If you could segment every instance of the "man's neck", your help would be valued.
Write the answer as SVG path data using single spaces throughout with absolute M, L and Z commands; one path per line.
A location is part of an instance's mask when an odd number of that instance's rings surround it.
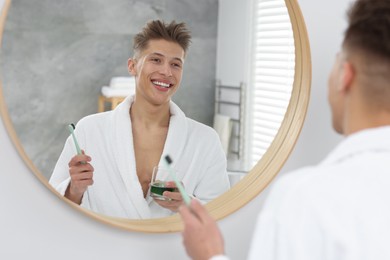
M 344 135 L 349 135 L 365 129 L 374 128 L 384 126 L 390 126 L 390 112 L 383 109 L 376 109 L 360 107 L 354 107 L 350 112 L 346 120 L 344 129 L 345 129 Z
M 170 109 L 169 102 L 165 104 L 159 105 L 154 105 L 150 103 L 145 100 L 135 98 L 129 112 L 130 112 L 131 119 L 133 124 L 137 124 L 142 126 L 146 128 L 161 127 L 166 127 L 169 125 L 170 113 Z
M 367 120 L 358 124 L 350 125 L 347 130 L 345 134 L 348 135 L 367 129 L 385 126 L 390 126 L 390 118 L 386 117 L 388 118 L 375 118 L 374 120 L 372 117 L 370 121 L 367 121 Z

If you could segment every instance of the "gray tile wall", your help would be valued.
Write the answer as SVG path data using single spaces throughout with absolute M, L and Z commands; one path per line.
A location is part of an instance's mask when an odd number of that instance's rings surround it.
M 4 31 L 0 58 L 4 97 L 17 133 L 26 152 L 45 176 L 49 177 L 62 148 L 68 133 L 66 125 L 71 122 L 76 122 L 81 118 L 97 111 L 97 100 L 102 86 L 108 84 L 112 76 L 127 76 L 127 59 L 131 54 L 132 38 L 148 20 L 157 19 L 183 21 L 187 23 L 193 35 L 193 40 L 187 56 L 181 88 L 173 99 L 189 117 L 209 125 L 212 123 L 214 107 L 214 90 L 217 31 L 218 0 L 109 0 L 12 0 Z

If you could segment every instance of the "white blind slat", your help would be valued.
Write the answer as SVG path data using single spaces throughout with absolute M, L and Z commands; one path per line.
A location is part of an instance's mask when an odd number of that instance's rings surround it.
M 294 71 L 292 70 L 287 71 L 282 69 L 268 68 L 261 67 L 259 68 L 254 68 L 253 70 L 257 75 L 262 76 L 273 76 L 285 78 L 291 79 L 294 75 Z
M 285 92 L 280 92 L 262 91 L 258 91 L 254 94 L 253 99 L 256 100 L 259 98 L 267 98 L 271 100 L 290 100 L 291 95 L 290 91 L 289 93 Z
M 257 115 L 256 117 L 252 119 L 252 123 L 255 125 L 257 121 L 255 120 L 267 120 L 271 122 L 276 122 L 274 123 L 280 124 L 281 120 L 283 120 L 284 116 L 278 115 L 280 116 L 276 116 L 272 114 L 270 114 L 266 112 L 258 111 Z

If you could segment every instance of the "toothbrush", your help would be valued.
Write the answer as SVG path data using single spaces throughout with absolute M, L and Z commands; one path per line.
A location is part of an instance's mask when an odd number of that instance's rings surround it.
M 82 152 L 79 146 L 78 142 L 74 133 L 74 131 L 75 127 L 73 123 L 71 124 L 70 125 L 69 123 L 68 128 L 72 136 L 76 149 L 78 155 L 81 155 L 82 153 Z
M 190 206 L 190 202 L 191 200 L 187 193 L 186 193 L 184 188 L 180 182 L 178 180 L 171 166 L 172 161 L 169 155 L 166 155 L 164 161 L 169 172 L 181 194 L 187 206 Z

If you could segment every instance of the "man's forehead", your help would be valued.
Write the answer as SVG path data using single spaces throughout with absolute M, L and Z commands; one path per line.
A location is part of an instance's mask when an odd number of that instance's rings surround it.
M 184 59 L 185 58 L 176 56 L 172 55 L 168 54 L 170 53 L 165 53 L 161 51 L 154 51 L 150 52 L 144 54 L 145 57 L 152 56 L 158 56 L 164 58 L 166 58 L 172 60 L 177 60 L 181 62 L 184 62 Z
M 180 60 L 184 60 L 185 54 L 185 52 L 181 46 L 177 43 L 161 39 L 159 40 L 150 40 L 147 44 L 146 48 L 145 48 L 141 51 L 140 56 L 144 56 L 154 54 L 159 54 L 164 57 L 169 58 L 179 58 Z

